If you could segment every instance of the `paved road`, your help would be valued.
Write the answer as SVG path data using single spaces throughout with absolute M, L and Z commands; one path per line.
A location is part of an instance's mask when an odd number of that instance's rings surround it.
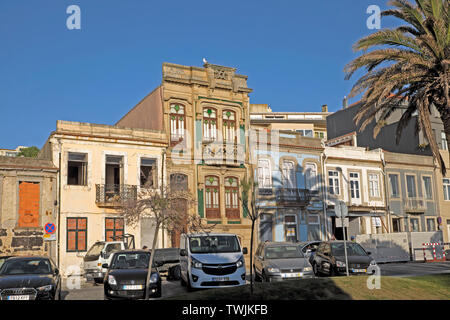
M 385 276 L 407 277 L 431 274 L 450 274 L 450 262 L 425 263 L 419 262 L 410 262 L 408 263 L 396 263 L 380 264 L 381 274 Z M 63 284 L 63 288 L 62 295 L 64 300 L 103 300 L 103 285 L 94 285 L 91 283 L 86 283 L 83 279 L 77 278 L 73 278 L 71 281 L 65 280 Z M 163 280 L 162 285 L 162 299 L 172 296 L 181 295 L 187 293 L 186 288 L 182 287 L 179 281 L 169 281 Z M 68 286 L 77 282 L 79 280 L 80 289 L 68 289 Z

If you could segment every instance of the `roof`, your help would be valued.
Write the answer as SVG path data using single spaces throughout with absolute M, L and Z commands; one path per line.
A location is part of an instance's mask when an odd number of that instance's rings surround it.
M 58 171 L 58 169 L 50 160 L 46 160 L 37 158 L 21 157 L 14 157 L 0 156 L 0 169 L 8 168 L 9 169 L 38 169 L 42 170 L 44 169 Z

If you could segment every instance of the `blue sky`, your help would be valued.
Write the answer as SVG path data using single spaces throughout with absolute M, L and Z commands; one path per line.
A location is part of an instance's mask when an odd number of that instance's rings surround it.
M 187 1 L 169 0 L 164 1 L 142 0 L 38 0 L 0 0 L 0 148 L 14 148 L 18 145 L 34 145 L 41 147 L 59 120 L 113 124 L 161 82 L 161 63 L 166 62 L 202 67 L 202 58 L 206 57 L 210 63 L 236 67 L 240 74 L 248 75 L 248 85 L 254 90 L 251 96 L 251 103 L 269 103 L 274 111 L 320 111 L 321 105 L 328 104 L 330 111 L 338 111 L 356 78 L 345 82 L 343 67 L 358 55 L 352 51 L 352 45 L 358 39 L 373 32 L 366 27 L 367 7 L 374 4 L 386 9 L 386 0 L 325 0 L 317 1 L 233 0 L 221 1 L 191 0 Z M 67 7 L 74 4 L 81 8 L 81 30 L 68 30 L 66 26 Z M 390 20 L 381 25 L 387 27 Z

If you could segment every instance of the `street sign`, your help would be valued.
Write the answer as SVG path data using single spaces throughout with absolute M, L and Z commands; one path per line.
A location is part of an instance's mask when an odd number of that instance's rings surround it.
M 348 208 L 344 201 L 340 200 L 339 200 L 335 202 L 335 213 L 337 217 L 342 217 L 340 216 L 347 217 L 348 215 Z
M 48 233 L 43 236 L 44 241 L 56 241 L 56 234 L 48 234 Z
M 56 229 L 55 225 L 52 223 L 47 223 L 44 228 L 47 235 L 48 234 L 54 234 Z
M 343 218 L 345 219 L 340 218 L 342 219 L 336 219 L 336 227 L 341 228 L 343 227 L 342 224 L 342 220 L 344 220 L 344 227 L 349 228 L 347 227 L 349 227 L 349 218 Z

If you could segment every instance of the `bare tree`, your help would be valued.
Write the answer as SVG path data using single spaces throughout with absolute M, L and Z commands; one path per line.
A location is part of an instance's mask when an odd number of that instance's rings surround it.
M 241 180 L 242 194 L 241 200 L 243 205 L 244 210 L 246 210 L 248 216 L 252 223 L 251 228 L 250 254 L 250 293 L 253 294 L 253 253 L 254 231 L 255 225 L 260 216 L 260 206 L 256 204 L 256 191 L 257 183 L 254 182 L 253 178 L 246 178 Z
M 155 225 L 155 231 L 149 260 L 146 286 L 145 299 L 149 298 L 148 284 L 150 280 L 151 274 L 159 232 L 166 230 L 170 232 L 186 232 L 188 228 L 191 231 L 206 230 L 214 228 L 214 225 L 205 225 L 201 218 L 196 215 L 190 215 L 188 210 L 195 202 L 190 192 L 185 190 L 175 189 L 171 189 L 168 187 L 162 187 L 158 189 L 149 188 L 144 186 L 134 198 L 129 197 L 122 200 L 121 212 L 128 224 L 135 225 L 139 223 L 142 218 L 152 218 Z

